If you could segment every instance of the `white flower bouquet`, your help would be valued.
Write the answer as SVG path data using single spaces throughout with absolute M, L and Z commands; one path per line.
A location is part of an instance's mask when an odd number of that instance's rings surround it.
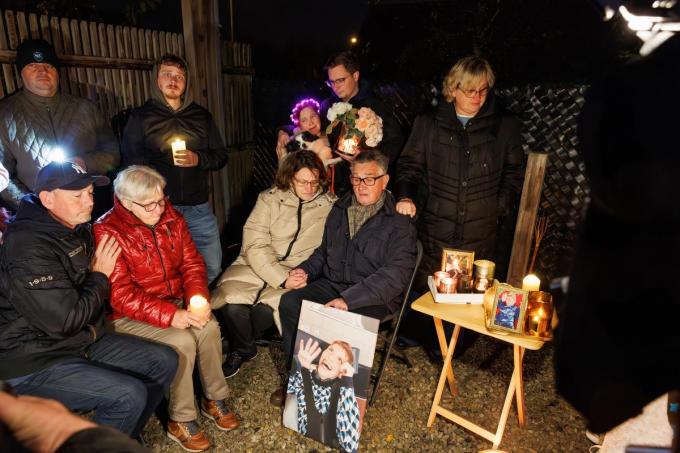
M 358 109 L 353 107 L 350 103 L 343 102 L 339 102 L 332 105 L 327 114 L 327 118 L 331 122 L 326 131 L 327 134 L 331 134 L 334 128 L 341 124 L 342 129 L 337 146 L 338 152 L 352 156 L 356 154 L 362 143 L 371 148 L 375 147 L 379 144 L 383 137 L 383 123 L 382 118 L 375 113 L 371 108 L 363 107 Z

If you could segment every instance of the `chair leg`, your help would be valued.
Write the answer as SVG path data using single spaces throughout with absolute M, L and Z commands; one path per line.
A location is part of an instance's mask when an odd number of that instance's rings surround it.
M 395 345 L 397 335 L 395 330 L 392 334 L 389 344 L 383 356 L 381 364 L 376 379 L 371 396 L 369 400 L 369 406 L 372 406 L 377 396 L 378 391 L 379 387 L 384 371 L 392 350 Z M 404 357 L 405 360 L 408 361 L 408 359 Z
M 406 354 L 406 351 L 401 348 L 395 343 L 394 347 L 394 350 L 392 354 L 393 359 L 402 362 L 408 369 L 413 368 L 413 366 L 410 360 Z

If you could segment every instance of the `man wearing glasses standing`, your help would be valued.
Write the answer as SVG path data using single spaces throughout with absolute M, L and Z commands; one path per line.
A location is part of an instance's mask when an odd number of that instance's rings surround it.
M 376 97 L 368 82 L 360 78 L 360 66 L 357 57 L 349 51 L 343 51 L 330 57 L 324 67 L 327 74 L 326 83 L 334 94 L 321 104 L 321 118 L 324 129 L 328 124 L 327 113 L 332 105 L 337 102 L 347 102 L 356 108 L 366 107 L 372 109 L 383 121 L 383 138 L 380 144 L 380 149 L 389 159 L 389 173 L 393 174 L 394 166 L 401 152 L 404 142 L 404 137 L 401 127 L 393 113 L 392 108 Z M 349 180 L 349 164 L 344 161 L 336 165 L 335 186 L 335 192 L 339 197 L 351 191 Z M 333 147 L 338 136 L 330 136 L 329 141 Z M 284 137 L 280 134 L 279 140 L 287 141 L 288 137 Z
M 520 141 L 520 124 L 511 114 L 503 109 L 491 91 L 496 78 L 487 60 L 476 56 L 469 56 L 461 59 L 453 65 L 443 83 L 443 94 L 447 102 L 441 102 L 434 112 L 416 118 L 412 131 L 400 159 L 394 186 L 398 212 L 413 217 L 419 215 L 419 236 L 424 248 L 423 260 L 416 283 L 421 290 L 426 288 L 426 274 L 437 268 L 443 248 L 475 250 L 475 257 L 495 260 L 496 231 L 500 219 L 508 215 L 514 208 L 521 190 L 524 171 L 524 155 Z M 418 201 L 418 190 L 421 183 L 427 187 L 427 199 Z
M 309 258 L 289 273 L 288 281 L 305 281 L 307 286 L 286 293 L 281 298 L 279 309 L 282 328 L 284 357 L 289 360 L 291 356 L 302 300 L 308 300 L 341 310 L 349 311 L 380 319 L 388 314 L 399 310 L 401 297 L 412 273 L 416 257 L 416 227 L 409 217 L 398 215 L 392 196 L 386 189 L 389 179 L 387 172 L 388 160 L 379 150 L 368 150 L 359 154 L 351 164 L 350 180 L 353 190 L 335 203 L 327 219 L 321 244 Z M 281 388 L 272 397 L 272 402 L 280 403 L 284 400 Z
M 217 221 L 208 202 L 210 171 L 220 170 L 226 165 L 228 157 L 223 141 L 210 113 L 204 108 L 193 102 L 189 89 L 189 77 L 186 61 L 174 55 L 164 55 L 153 69 L 157 76 L 156 83 L 151 86 L 152 97 L 141 107 L 132 112 L 125 129 L 121 150 L 123 168 L 134 164 L 151 166 L 167 180 L 166 192 L 174 208 L 184 216 L 195 244 L 206 265 L 209 284 L 221 273 L 222 252 Z

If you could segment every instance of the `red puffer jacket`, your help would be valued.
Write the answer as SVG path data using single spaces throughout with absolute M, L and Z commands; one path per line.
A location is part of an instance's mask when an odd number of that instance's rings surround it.
M 112 319 L 123 317 L 148 323 L 165 329 L 170 325 L 177 308 L 174 301 L 180 299 L 188 300 L 193 295 L 200 294 L 210 300 L 207 284 L 207 277 L 205 265 L 192 240 L 185 219 L 167 202 L 165 210 L 158 223 L 152 228 L 146 225 L 114 198 L 114 207 L 99 219 L 94 226 L 95 238 L 98 243 L 104 235 L 110 235 L 116 238 L 122 249 L 110 278 L 111 294 Z

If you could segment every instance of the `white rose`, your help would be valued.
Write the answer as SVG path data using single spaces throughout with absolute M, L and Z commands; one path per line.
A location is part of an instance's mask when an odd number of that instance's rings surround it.
M 352 105 L 350 103 L 342 102 L 337 102 L 339 103 L 334 103 L 328 111 L 327 116 L 328 120 L 332 122 L 338 117 L 336 116 L 342 115 L 352 109 Z

